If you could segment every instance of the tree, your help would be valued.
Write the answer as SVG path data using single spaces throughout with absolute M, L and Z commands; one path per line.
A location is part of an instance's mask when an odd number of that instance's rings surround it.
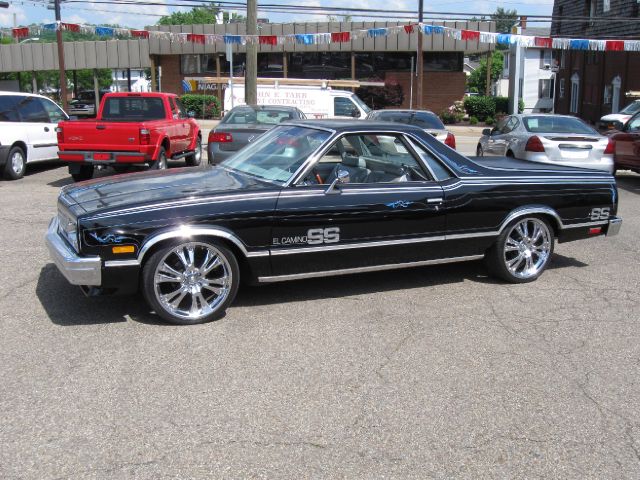
M 487 62 L 486 57 L 480 60 L 479 67 L 470 74 L 468 81 L 468 87 L 477 89 L 477 90 L 482 96 L 486 91 Z M 498 51 L 494 51 L 492 55 L 491 70 L 491 82 L 496 82 L 502 73 L 504 61 L 502 52 Z
M 206 24 L 217 24 L 217 15 L 221 12 L 221 8 L 219 4 L 205 4 L 193 8 L 189 11 L 183 12 L 180 11 L 171 13 L 170 15 L 161 17 L 157 24 L 160 25 L 183 25 Z M 243 21 L 246 17 L 234 13 L 226 12 L 222 12 L 223 16 L 223 23 L 231 23 L 232 21 Z
M 501 33 L 511 33 L 511 28 L 517 23 L 518 19 L 518 15 L 515 9 L 511 10 L 507 10 L 502 7 L 497 7 L 495 12 L 491 16 L 491 20 L 496 21 L 496 32 Z

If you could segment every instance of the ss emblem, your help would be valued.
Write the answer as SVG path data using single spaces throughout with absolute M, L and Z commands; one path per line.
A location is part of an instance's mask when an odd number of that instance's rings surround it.
M 331 228 L 327 228 L 309 229 L 307 233 L 307 243 L 310 244 L 335 243 L 339 242 L 340 238 L 340 229 L 337 227 L 333 227 Z
M 591 211 L 590 219 L 593 221 L 602 220 L 606 220 L 609 218 L 610 214 L 610 208 L 608 207 L 604 207 L 602 208 L 593 208 Z

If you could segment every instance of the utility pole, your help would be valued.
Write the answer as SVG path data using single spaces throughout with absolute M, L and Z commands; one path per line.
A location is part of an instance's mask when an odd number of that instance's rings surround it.
M 418 73 L 417 84 L 417 109 L 423 109 L 423 85 L 424 77 L 423 54 L 423 34 L 421 25 L 423 21 L 423 0 L 419 0 L 418 25 L 417 59 L 416 68 Z
M 246 62 L 245 85 L 245 103 L 248 105 L 257 105 L 257 55 L 258 45 L 253 42 L 248 42 L 246 46 Z M 257 0 L 247 0 L 247 12 L 246 27 L 247 35 L 257 35 Z
M 62 35 L 61 13 L 60 2 L 62 0 L 54 0 L 54 4 L 56 24 L 56 31 L 59 67 L 59 76 L 61 100 L 63 109 L 66 111 L 68 107 L 65 65 L 64 58 L 64 47 Z

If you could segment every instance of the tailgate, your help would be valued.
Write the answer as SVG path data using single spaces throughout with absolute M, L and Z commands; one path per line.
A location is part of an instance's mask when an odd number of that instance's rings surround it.
M 72 121 L 70 122 L 65 122 L 61 124 L 63 138 L 60 144 L 60 150 L 65 151 L 73 150 L 80 151 L 86 150 L 95 151 L 139 151 L 140 136 L 139 133 L 140 127 L 138 123 L 118 122 Z

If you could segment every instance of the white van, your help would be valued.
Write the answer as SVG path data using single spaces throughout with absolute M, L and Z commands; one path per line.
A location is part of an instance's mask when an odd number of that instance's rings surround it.
M 364 119 L 371 110 L 359 97 L 350 91 L 340 90 L 334 90 L 330 87 L 310 86 L 275 85 L 258 85 L 257 98 L 259 105 L 279 105 L 296 107 L 304 113 L 309 119 L 322 118 L 359 118 Z M 245 104 L 245 84 L 234 85 L 232 89 L 228 86 L 225 90 L 224 101 L 224 110 L 228 111 L 234 106 Z M 233 90 L 233 104 L 231 100 L 231 90 Z

